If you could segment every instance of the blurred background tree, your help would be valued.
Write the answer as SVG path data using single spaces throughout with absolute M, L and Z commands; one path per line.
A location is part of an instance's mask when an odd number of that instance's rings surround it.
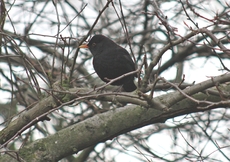
M 64 162 L 103 161 L 130 161 L 134 162 L 143 161 L 210 161 L 230 161 L 230 141 L 229 137 L 230 121 L 229 102 L 230 92 L 229 56 L 230 3 L 223 0 L 192 0 L 164 0 L 160 1 L 150 0 L 141 1 L 115 0 L 76 1 L 72 0 L 48 1 L 25 1 L 1 0 L 0 7 L 1 16 L 0 21 L 0 77 L 1 83 L 0 92 L 1 96 L 0 105 L 0 134 L 1 152 L 0 161 L 60 161 Z M 78 46 L 95 34 L 103 34 L 110 38 L 129 51 L 137 65 L 138 77 L 135 81 L 138 86 L 138 90 L 132 93 L 118 92 L 116 87 L 104 84 L 94 72 L 92 65 L 92 54 L 87 50 L 79 50 Z

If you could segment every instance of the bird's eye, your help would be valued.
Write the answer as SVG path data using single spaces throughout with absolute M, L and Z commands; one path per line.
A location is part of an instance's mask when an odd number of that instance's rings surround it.
M 93 47 L 96 46 L 96 43 L 93 43 L 92 45 Z

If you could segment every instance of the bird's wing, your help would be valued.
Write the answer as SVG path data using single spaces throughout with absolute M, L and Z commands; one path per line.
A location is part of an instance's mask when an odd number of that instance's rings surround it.
M 135 68 L 135 64 L 127 50 L 121 47 L 116 50 L 117 52 L 117 60 L 123 64 L 125 66 L 126 66 L 128 71 L 131 72 L 129 71 L 133 71 L 137 68 Z

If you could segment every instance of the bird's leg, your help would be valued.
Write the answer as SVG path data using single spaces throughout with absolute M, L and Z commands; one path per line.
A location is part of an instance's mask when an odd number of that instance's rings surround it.
M 114 92 L 124 92 L 124 90 L 122 86 L 120 86 L 113 91 Z
M 96 90 L 96 92 L 98 92 L 102 93 L 105 89 L 105 87 L 104 86 L 97 88 L 96 87 L 95 85 L 94 90 Z

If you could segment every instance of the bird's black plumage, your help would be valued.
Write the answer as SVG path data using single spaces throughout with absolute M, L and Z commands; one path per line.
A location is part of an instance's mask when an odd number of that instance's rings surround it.
M 135 65 L 127 50 L 118 45 L 114 42 L 108 38 L 102 35 L 96 35 L 92 37 L 92 38 L 87 45 L 87 46 L 82 47 L 81 45 L 80 48 L 89 48 L 93 56 L 93 65 L 96 72 L 101 79 L 105 82 L 109 82 L 109 80 L 116 78 L 122 75 L 135 70 Z M 133 81 L 136 74 L 132 74 L 116 81 L 111 84 L 114 85 L 122 85 L 125 91 L 130 92 L 134 91 L 136 88 L 136 86 Z

